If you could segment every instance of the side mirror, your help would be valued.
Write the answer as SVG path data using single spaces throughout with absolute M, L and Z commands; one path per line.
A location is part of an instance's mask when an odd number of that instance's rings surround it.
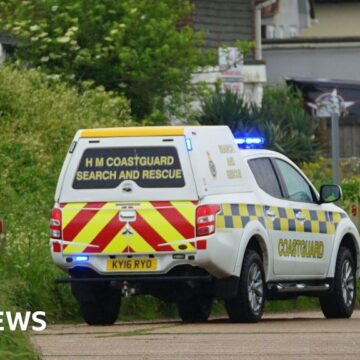
M 338 201 L 340 199 L 342 195 L 342 191 L 340 186 L 336 185 L 322 185 L 320 189 L 320 203 L 330 203 Z

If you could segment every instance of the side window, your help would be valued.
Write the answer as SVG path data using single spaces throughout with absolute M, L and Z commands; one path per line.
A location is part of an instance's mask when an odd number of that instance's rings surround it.
M 267 193 L 272 196 L 280 198 L 282 197 L 281 189 L 276 175 L 272 164 L 269 158 L 259 158 L 257 159 L 253 159 L 248 162 L 251 169 L 254 175 L 259 187 Z
M 314 202 L 313 196 L 312 192 L 308 183 L 298 171 L 292 166 L 286 162 L 279 159 L 274 159 L 279 169 L 288 192 L 288 199 L 293 201 L 308 202 Z

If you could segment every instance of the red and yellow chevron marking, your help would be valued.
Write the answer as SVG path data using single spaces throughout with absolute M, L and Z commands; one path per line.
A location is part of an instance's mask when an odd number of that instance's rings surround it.
M 63 246 L 63 254 L 92 253 L 111 254 L 126 253 L 139 253 L 144 254 L 160 252 L 196 251 L 193 241 L 183 242 L 195 238 L 195 212 L 196 202 L 184 201 L 172 202 L 162 201 L 160 202 L 142 202 L 133 204 L 117 202 L 95 203 L 73 203 L 61 204 L 62 212 L 63 240 L 67 242 Z M 119 214 L 122 206 L 132 206 L 136 212 L 136 220 L 128 222 L 119 220 Z M 130 227 L 131 234 L 126 234 L 125 226 Z

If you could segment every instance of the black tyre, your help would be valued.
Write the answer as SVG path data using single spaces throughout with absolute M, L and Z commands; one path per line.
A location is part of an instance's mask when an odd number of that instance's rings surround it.
M 237 296 L 226 300 L 225 304 L 229 317 L 232 322 L 238 322 L 253 323 L 257 322 L 261 319 L 263 312 L 265 300 L 265 280 L 263 266 L 261 258 L 257 252 L 253 250 L 247 250 L 245 253 L 242 266 L 241 276 L 239 282 L 239 287 Z
M 178 313 L 181 319 L 185 322 L 205 322 L 209 318 L 211 311 L 212 307 L 213 299 L 211 295 L 194 294 L 192 296 L 180 299 L 177 302 Z
M 349 318 L 352 314 L 355 305 L 356 297 L 356 288 L 355 261 L 349 249 L 344 247 L 340 247 L 337 258 L 333 288 L 333 290 L 329 295 L 320 297 L 320 303 L 323 313 L 326 318 Z
M 110 288 L 108 284 L 76 284 L 72 288 L 73 292 L 79 303 L 82 316 L 85 322 L 90 325 L 112 325 L 117 319 L 119 314 L 121 301 L 121 292 L 117 289 Z

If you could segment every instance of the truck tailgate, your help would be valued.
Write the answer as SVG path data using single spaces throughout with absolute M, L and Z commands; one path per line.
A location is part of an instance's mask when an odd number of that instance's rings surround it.
M 195 214 L 196 202 L 190 201 L 149 201 L 147 202 L 106 202 L 72 203 L 61 204 L 62 212 L 62 252 L 66 255 L 90 253 L 107 255 L 126 254 L 148 254 L 170 252 L 192 252 L 196 250 L 193 242 L 195 235 Z

